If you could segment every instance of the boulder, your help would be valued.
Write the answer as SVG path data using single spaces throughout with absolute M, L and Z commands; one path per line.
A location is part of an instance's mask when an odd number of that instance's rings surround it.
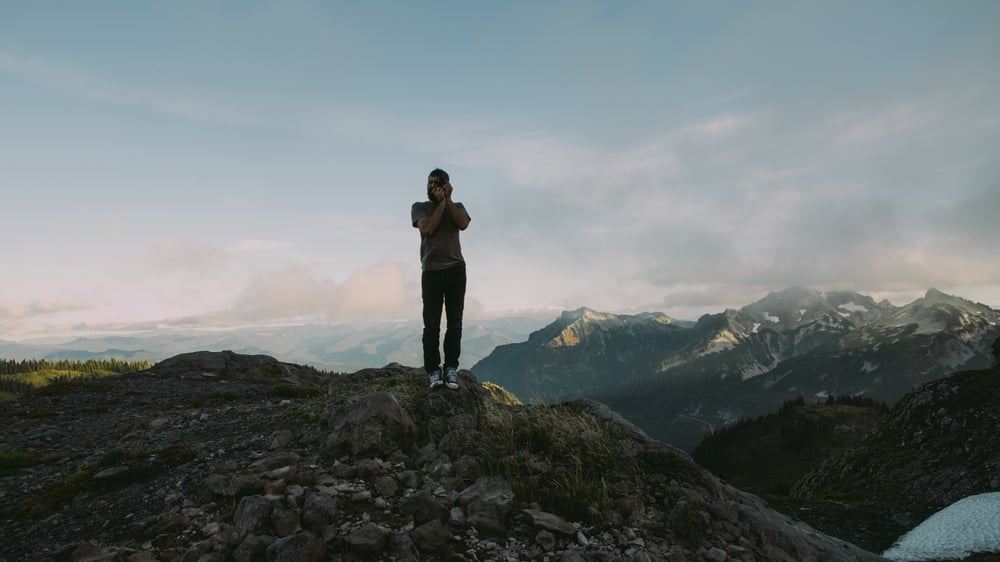
M 358 401 L 347 406 L 333 415 L 330 424 L 333 430 L 327 437 L 326 447 L 336 452 L 348 452 L 354 456 L 366 455 L 373 456 L 388 453 L 398 448 L 411 446 L 416 427 L 412 418 L 392 392 L 373 392 L 362 396 Z
M 267 562 L 319 562 L 323 559 L 325 552 L 325 544 L 309 532 L 304 532 L 295 535 L 277 540 L 267 548 L 266 553 Z
M 310 368 L 299 365 L 281 362 L 267 355 L 246 355 L 227 350 L 220 352 L 200 351 L 182 354 L 163 360 L 150 369 L 148 373 L 159 376 L 181 376 L 216 377 L 223 379 L 259 383 L 306 385 L 325 384 L 330 377 Z

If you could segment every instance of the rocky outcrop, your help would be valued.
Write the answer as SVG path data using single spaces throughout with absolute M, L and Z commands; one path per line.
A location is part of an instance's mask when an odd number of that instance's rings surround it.
M 984 370 L 960 372 L 948 377 L 920 385 L 900 400 L 881 420 L 874 431 L 857 447 L 829 459 L 801 479 L 793 489 L 793 495 L 806 499 L 834 498 L 842 502 L 857 502 L 878 507 L 883 510 L 882 518 L 899 523 L 899 535 L 931 514 L 961 499 L 972 495 L 1000 490 L 1000 414 L 996 407 L 1000 394 L 1000 367 Z
M 198 351 L 175 356 L 158 363 L 148 371 L 151 375 L 167 377 L 172 376 L 220 377 L 226 380 L 235 380 L 248 382 L 278 384 L 284 383 L 297 385 L 316 384 L 324 383 L 328 377 L 312 368 L 294 364 L 281 362 L 267 355 L 252 355 L 238 354 L 231 351 L 214 352 L 206 351 Z
M 396 365 L 343 376 L 324 376 L 322 393 L 274 394 L 266 359 L 211 355 L 203 365 L 190 355 L 147 372 L 80 384 L 0 404 L 0 450 L 33 460 L 0 472 L 0 520 L 3 526 L 0 560 L 64 561 L 317 562 L 348 560 L 461 560 L 863 561 L 881 558 L 772 511 L 762 500 L 721 483 L 679 451 L 645 437 L 599 405 L 583 401 L 552 407 L 503 406 L 467 370 L 460 374 L 460 389 L 428 391 L 419 371 Z M 232 371 L 242 361 L 257 367 L 253 374 Z

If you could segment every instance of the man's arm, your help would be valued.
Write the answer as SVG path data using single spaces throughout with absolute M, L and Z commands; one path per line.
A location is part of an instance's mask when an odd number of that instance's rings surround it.
M 420 230 L 421 234 L 426 236 L 431 235 L 437 230 L 446 213 L 450 216 L 460 230 L 466 230 L 470 221 L 466 213 L 452 201 L 451 196 L 453 189 L 449 181 L 445 186 L 434 189 L 436 194 L 439 198 L 440 202 L 431 215 L 420 219 L 416 222 L 416 227 Z
M 453 188 L 449 181 L 445 184 L 444 189 L 445 194 L 444 199 L 447 209 L 449 215 L 460 230 L 464 230 L 467 228 L 470 221 L 466 213 L 455 204 L 452 200 L 452 196 Z

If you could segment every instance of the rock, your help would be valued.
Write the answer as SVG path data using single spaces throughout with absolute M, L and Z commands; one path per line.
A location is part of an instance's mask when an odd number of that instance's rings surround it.
M 126 466 L 115 466 L 96 473 L 92 478 L 96 481 L 103 480 L 110 480 L 125 473 L 129 472 L 129 468 Z
M 479 500 L 498 505 L 509 507 L 513 501 L 514 497 L 513 490 L 509 482 L 498 476 L 493 476 L 489 477 L 482 477 L 476 480 L 474 484 L 461 491 L 458 498 L 459 505 L 467 505 L 476 500 Z
M 321 494 L 314 493 L 307 497 L 303 506 L 301 518 L 303 525 L 308 529 L 318 533 L 325 527 L 333 522 L 337 513 L 337 499 L 333 497 Z
M 531 519 L 533 525 L 549 531 L 557 532 L 563 535 L 569 536 L 573 535 L 577 532 L 577 528 L 556 515 L 538 510 L 531 509 L 527 509 L 522 512 L 527 514 Z
M 449 515 L 448 522 L 451 525 L 459 527 L 464 527 L 467 523 L 467 519 L 464 512 L 461 508 L 456 506 L 451 508 Z
M 117 562 L 120 558 L 120 554 L 117 548 L 104 548 L 88 543 L 83 543 L 76 547 L 71 554 L 69 558 L 70 562 Z
M 461 478 L 466 482 L 473 482 L 482 476 L 482 468 L 478 460 L 473 457 L 467 455 L 462 457 L 454 463 L 454 471 L 455 475 Z
M 388 551 L 392 559 L 396 562 L 418 562 L 418 554 L 416 551 L 416 547 L 411 537 L 405 533 L 397 533 L 392 536 L 389 541 Z
M 514 497 L 513 491 L 509 483 L 502 477 L 482 477 L 459 494 L 458 503 L 465 507 L 469 525 L 483 532 L 494 535 L 503 535 L 506 528 L 506 520 L 511 510 Z
M 414 543 L 421 551 L 428 552 L 436 551 L 446 544 L 451 536 L 450 530 L 446 524 L 439 520 L 435 519 L 423 524 L 415 528 L 410 534 Z
M 376 479 L 373 483 L 373 486 L 381 498 L 390 498 L 396 495 L 399 487 L 394 477 L 388 476 L 383 476 Z
M 228 350 L 220 352 L 201 351 L 182 354 L 163 360 L 148 371 L 155 376 L 200 376 L 207 374 L 226 379 L 250 382 L 261 382 L 273 384 L 286 383 L 297 385 L 314 384 L 325 384 L 328 377 L 310 368 L 278 361 L 272 357 L 264 355 L 250 355 L 238 354 Z
M 244 539 L 233 551 L 233 562 L 256 562 L 265 558 L 267 549 L 276 539 L 275 537 L 256 535 L 250 535 Z
M 402 499 L 399 504 L 399 511 L 402 516 L 412 516 L 415 525 L 421 525 L 432 520 L 445 521 L 448 519 L 450 513 L 448 508 L 442 504 L 430 493 L 426 491 L 421 491 Z
M 288 537 L 295 534 L 301 530 L 299 515 L 297 510 L 287 509 L 279 505 L 275 505 L 272 510 L 271 517 L 271 522 L 275 531 L 279 537 Z
M 711 562 L 725 562 L 729 559 L 729 555 L 723 550 L 717 547 L 711 547 L 705 555 L 706 559 Z
M 266 549 L 267 562 L 321 562 L 325 553 L 325 545 L 309 532 L 304 532 L 295 535 L 277 540 Z
M 263 492 L 265 483 L 262 479 L 254 475 L 232 475 L 212 474 L 203 480 L 203 484 L 213 495 L 222 496 L 241 497 L 252 494 L 259 494 Z
M 384 474 L 387 470 L 382 461 L 378 459 L 362 459 L 357 462 L 356 467 L 357 477 L 358 477 L 364 480 L 370 480 L 380 475 Z
M 292 443 L 294 436 L 292 432 L 288 430 L 282 430 L 275 433 L 269 447 L 271 450 L 277 449 L 283 449 Z
M 536 543 L 540 546 L 547 552 L 551 552 L 555 549 L 556 543 L 556 538 L 552 533 L 546 530 L 541 530 L 536 533 L 535 539 Z
M 374 524 L 367 524 L 347 535 L 345 539 L 352 549 L 363 554 L 378 554 L 384 550 L 388 537 L 388 533 Z
M 416 428 L 410 414 L 405 410 L 392 392 L 374 392 L 362 396 L 358 401 L 332 416 L 330 426 L 334 429 L 327 438 L 326 447 L 335 451 L 349 451 L 353 456 L 386 454 L 397 448 L 410 445 Z
M 234 523 L 237 531 L 241 536 L 245 534 L 264 530 L 265 523 L 268 521 L 272 510 L 272 501 L 266 497 L 260 496 L 249 496 L 242 499 L 239 504 L 235 516 Z

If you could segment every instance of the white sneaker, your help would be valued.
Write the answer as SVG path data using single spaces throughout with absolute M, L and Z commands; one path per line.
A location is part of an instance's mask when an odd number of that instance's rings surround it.
M 458 379 L 458 374 L 456 368 L 447 368 L 445 375 L 446 386 L 450 389 L 455 390 L 459 388 Z
M 433 389 L 444 384 L 442 377 L 441 370 L 436 369 L 431 372 L 429 376 L 430 388 Z

